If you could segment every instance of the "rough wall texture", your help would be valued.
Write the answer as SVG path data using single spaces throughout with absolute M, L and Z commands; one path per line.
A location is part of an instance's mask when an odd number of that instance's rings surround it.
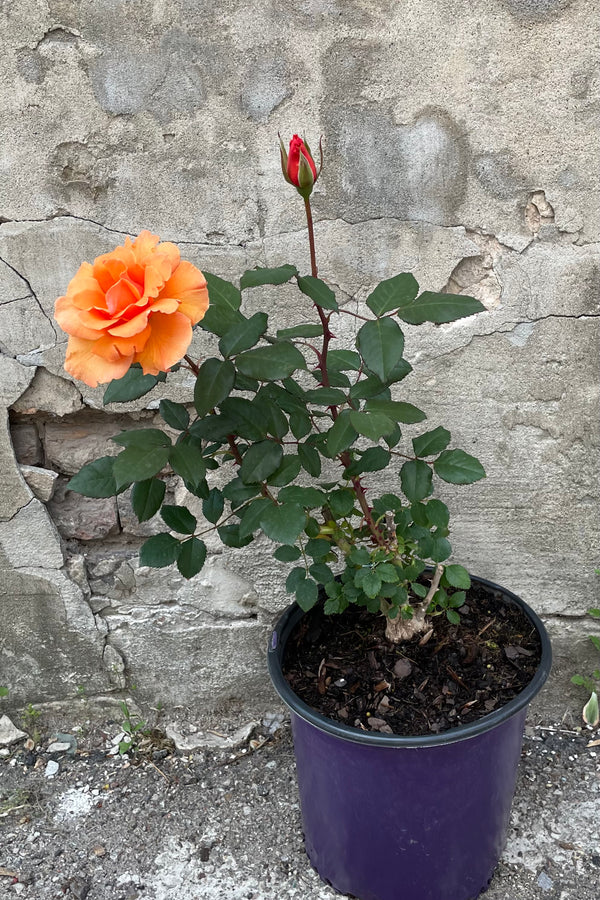
M 291 262 L 308 267 L 300 201 L 281 180 L 276 135 L 304 129 L 308 136 L 324 135 L 327 164 L 314 199 L 321 272 L 353 309 L 378 279 L 411 270 L 424 287 L 472 293 L 483 300 L 489 312 L 448 326 L 407 327 L 407 354 L 422 376 L 404 381 L 411 398 L 484 461 L 489 478 L 471 488 L 444 491 L 455 513 L 454 554 L 476 572 L 513 588 L 546 615 L 556 640 L 560 691 L 574 670 L 578 646 L 585 647 L 585 611 L 594 601 L 598 538 L 598 346 L 600 227 L 598 212 L 600 88 L 593 33 L 600 20 L 597 0 L 477 0 L 459 7 L 450 0 L 298 0 L 293 4 L 231 0 L 5 0 L 0 5 L 0 95 L 3 155 L 0 176 L 0 537 L 1 602 L 0 677 L 15 704 L 73 697 L 81 684 L 89 696 L 137 686 L 139 700 L 202 711 L 234 702 L 260 707 L 272 702 L 262 658 L 272 616 L 285 605 L 283 566 L 272 561 L 266 539 L 238 552 L 211 545 L 211 563 L 191 584 L 172 572 L 139 569 L 135 549 L 156 524 L 137 525 L 124 499 L 94 502 L 65 491 L 67 477 L 98 453 L 117 452 L 109 437 L 126 425 L 152 422 L 161 395 L 179 399 L 187 381 L 181 373 L 138 403 L 102 410 L 102 391 L 72 383 L 62 370 L 66 338 L 52 321 L 53 304 L 83 259 L 91 259 L 145 227 L 180 244 L 185 256 L 207 271 L 235 279 L 247 266 Z M 248 298 L 256 308 L 267 302 L 288 325 L 310 314 L 286 288 Z M 339 338 L 351 346 L 353 332 L 339 324 Z M 199 334 L 194 348 L 201 355 L 207 339 Z M 176 498 L 183 488 L 173 480 L 168 487 Z

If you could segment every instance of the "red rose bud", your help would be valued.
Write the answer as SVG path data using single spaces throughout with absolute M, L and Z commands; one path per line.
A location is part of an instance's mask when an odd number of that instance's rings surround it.
M 286 181 L 296 187 L 299 193 L 306 199 L 310 196 L 314 185 L 320 174 L 322 166 L 322 150 L 321 154 L 321 166 L 317 169 L 308 144 L 295 134 L 290 142 L 289 156 L 280 137 L 280 145 L 282 172 Z

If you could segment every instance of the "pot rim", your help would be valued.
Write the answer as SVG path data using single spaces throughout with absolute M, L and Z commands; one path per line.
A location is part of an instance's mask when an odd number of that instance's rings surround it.
M 286 644 L 295 626 L 305 613 L 295 602 L 288 607 L 279 619 L 271 636 L 267 657 L 269 673 L 276 691 L 290 710 L 302 719 L 322 731 L 350 742 L 380 747 L 420 748 L 445 745 L 472 738 L 492 730 L 526 707 L 539 692 L 548 678 L 552 662 L 552 652 L 550 640 L 544 624 L 535 612 L 516 594 L 486 579 L 472 575 L 471 580 L 498 592 L 521 608 L 538 632 L 541 643 L 541 657 L 539 666 L 534 676 L 527 686 L 508 703 L 472 722 L 461 725 L 438 734 L 415 736 L 368 732 L 337 722 L 317 712 L 294 693 L 283 675 L 282 662 Z

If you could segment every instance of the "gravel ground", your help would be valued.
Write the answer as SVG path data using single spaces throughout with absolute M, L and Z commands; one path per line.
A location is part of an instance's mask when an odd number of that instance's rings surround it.
M 53 734 L 46 734 L 31 751 L 20 742 L 0 762 L 0 896 L 54 900 L 65 896 L 74 900 L 290 900 L 330 900 L 340 896 L 320 882 L 304 855 L 289 726 L 285 723 L 272 734 L 266 726 L 255 729 L 252 740 L 236 750 L 197 751 L 183 754 L 159 739 L 140 759 L 107 756 L 118 727 L 80 737 L 77 752 L 48 751 Z M 595 735 L 559 726 L 528 725 L 508 844 L 485 900 L 600 900 L 600 742 L 594 743 Z

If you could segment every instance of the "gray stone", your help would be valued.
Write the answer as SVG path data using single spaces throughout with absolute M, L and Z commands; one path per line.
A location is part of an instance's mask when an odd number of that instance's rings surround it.
M 34 423 L 29 421 L 22 421 L 17 417 L 11 423 L 11 433 L 12 443 L 14 450 L 14 455 L 19 463 L 23 465 L 38 466 L 43 460 L 43 455 L 42 446 L 38 429 Z M 14 462 L 12 462 L 10 467 L 14 468 Z M 5 466 L 2 470 L 6 471 Z
M 16 727 L 9 717 L 3 714 L 0 718 L 0 746 L 9 747 L 14 743 L 16 743 L 27 738 L 27 734 Z
M 145 109 L 165 74 L 165 62 L 152 51 L 125 52 L 120 49 L 112 52 L 107 50 L 97 59 L 93 60 L 90 70 L 91 80 L 97 100 L 106 111 L 114 115 L 133 114 Z
M 285 59 L 281 56 L 262 56 L 247 62 L 241 95 L 241 103 L 243 109 L 253 121 L 260 122 L 268 121 L 270 114 L 286 99 L 291 95 L 291 90 L 288 84 L 288 74 Z
M 62 567 L 64 559 L 59 536 L 44 506 L 37 498 L 33 498 L 8 521 L 0 523 L 0 548 L 14 568 L 27 567 L 31 565 L 31 554 L 30 543 L 32 539 L 36 548 L 35 555 L 36 565 L 41 568 L 58 569 Z
M 56 344 L 56 333 L 54 327 L 33 297 L 27 297 L 0 304 L 0 351 L 12 357 L 51 348 Z
M 66 752 L 70 749 L 71 745 L 69 742 L 53 741 L 48 746 L 46 749 L 46 752 L 51 753 L 62 753 Z
M 63 538 L 87 541 L 106 537 L 119 532 L 116 498 L 97 499 L 89 498 L 68 490 L 65 479 L 60 478 L 57 483 L 54 494 L 48 504 L 48 511 L 56 527 Z
M 44 449 L 46 461 L 61 473 L 69 476 L 77 473 L 83 465 L 103 456 L 116 456 L 122 448 L 110 439 L 128 426 L 105 417 L 89 412 L 85 415 L 74 420 L 62 421 L 55 419 L 46 422 L 44 428 Z
M 248 741 L 259 722 L 253 721 L 239 727 L 232 734 L 223 734 L 217 731 L 195 731 L 183 734 L 179 725 L 167 724 L 165 731 L 167 735 L 174 743 L 177 749 L 182 752 L 190 752 L 200 750 L 233 750 L 242 746 Z
M 10 519 L 14 515 L 31 500 L 32 494 L 18 468 L 15 458 L 8 428 L 8 416 L 0 410 L 0 470 L 3 474 L 3 490 L 0 494 L 0 522 Z
M 457 125 L 443 110 L 428 107 L 419 112 L 410 124 L 397 126 L 392 119 L 378 111 L 364 111 L 343 106 L 332 110 L 331 116 L 335 122 L 333 146 L 328 145 L 328 151 L 336 177 L 325 201 L 327 209 L 339 217 L 352 220 L 385 216 L 441 224 L 452 224 L 466 189 L 466 150 Z
M 126 687 L 126 678 L 124 661 L 122 657 L 112 645 L 106 644 L 103 653 L 103 664 L 107 672 L 110 683 L 116 687 L 122 689 Z
M 35 374 L 34 369 L 23 366 L 15 360 L 0 354 L 0 407 L 10 407 L 24 392 L 31 382 Z
M 19 468 L 25 480 L 32 491 L 36 498 L 43 502 L 49 501 L 53 494 L 58 474 L 52 470 L 42 468 L 35 466 L 21 465 Z
M 80 393 L 74 384 L 49 372 L 40 366 L 37 370 L 29 387 L 12 406 L 13 411 L 25 415 L 30 415 L 40 412 L 46 412 L 54 416 L 66 416 L 83 408 L 82 398 Z
M 80 591 L 61 571 L 39 568 L 11 569 L 0 551 L 0 575 L 3 587 L 3 625 L 0 635 L 0 683 L 9 687 L 11 702 L 17 705 L 75 697 L 78 684 L 85 684 L 90 694 L 106 691 L 110 687 L 102 666 L 103 640 L 98 632 L 91 612 Z
M 45 778 L 53 778 L 58 774 L 60 767 L 58 762 L 54 760 L 49 760 L 46 765 L 44 772 Z

